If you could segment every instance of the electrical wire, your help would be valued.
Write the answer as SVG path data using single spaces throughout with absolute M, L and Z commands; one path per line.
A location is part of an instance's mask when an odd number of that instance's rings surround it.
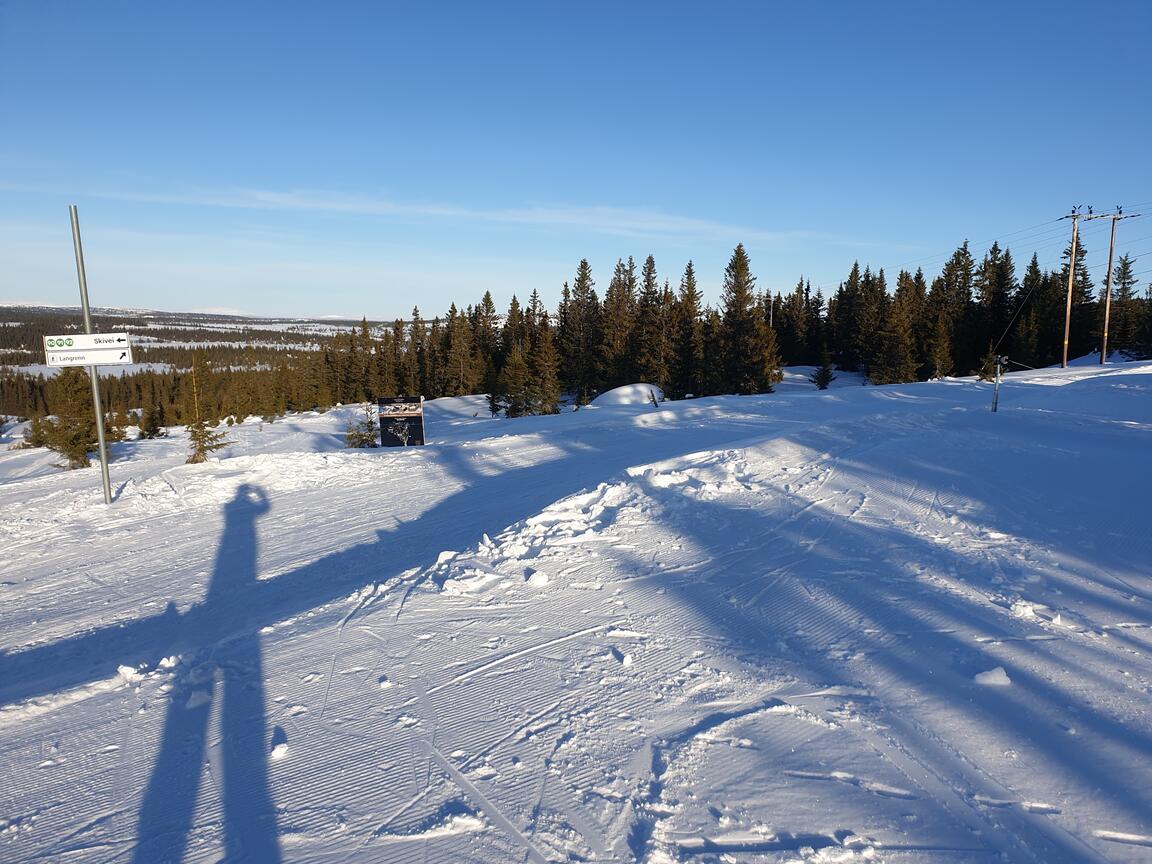
M 1020 313 L 1040 283 L 1036 282 L 1032 286 L 1027 294 L 1020 303 L 1017 308 L 1001 336 L 997 341 L 992 351 L 993 355 L 997 353 L 1000 345 L 1007 336 Z
M 1027 232 L 1060 222 L 1062 219 L 1055 219 L 1003 234 L 999 237 L 984 241 L 967 241 L 970 247 L 979 247 Z M 954 251 L 946 253 L 931 255 L 907 261 L 898 269 L 906 270 L 912 272 L 911 265 L 922 264 L 929 264 L 948 261 Z

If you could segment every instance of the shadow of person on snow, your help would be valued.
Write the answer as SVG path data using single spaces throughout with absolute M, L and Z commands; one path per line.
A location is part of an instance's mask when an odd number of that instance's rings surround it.
M 280 862 L 276 818 L 269 787 L 261 647 L 258 632 L 247 632 L 184 658 L 173 683 L 159 751 L 140 810 L 133 861 L 139 864 L 181 861 L 189 844 L 201 781 L 206 771 L 222 805 L 226 861 Z M 263 489 L 244 483 L 224 508 L 225 522 L 208 591 L 196 617 L 236 615 L 231 607 L 257 579 L 256 520 L 271 508 Z M 209 721 L 213 703 L 217 703 L 218 735 L 209 740 Z

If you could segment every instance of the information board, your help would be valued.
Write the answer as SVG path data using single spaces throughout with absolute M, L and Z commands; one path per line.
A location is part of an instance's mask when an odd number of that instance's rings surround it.
M 44 341 L 47 366 L 52 367 L 114 365 L 130 364 L 133 362 L 129 335 L 125 332 L 98 334 L 69 334 L 45 336 Z
M 423 409 L 424 396 L 378 397 L 378 418 L 382 446 L 407 446 L 424 445 L 425 441 Z

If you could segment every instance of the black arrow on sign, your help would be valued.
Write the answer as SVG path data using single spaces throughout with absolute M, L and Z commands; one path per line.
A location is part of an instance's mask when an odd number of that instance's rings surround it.
M 117 342 L 125 342 L 128 340 L 127 339 L 122 337 L 117 339 Z
M 122 352 L 119 359 L 123 360 L 124 359 L 127 357 L 127 353 L 126 352 Z

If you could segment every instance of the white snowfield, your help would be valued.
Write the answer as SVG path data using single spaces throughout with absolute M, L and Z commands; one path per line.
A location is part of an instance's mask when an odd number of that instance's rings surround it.
M 185 466 L 186 437 L 118 444 L 111 473 L 116 502 L 103 505 L 98 471 L 56 472 L 44 451 L 0 452 L 0 860 L 88 862 L 828 862 L 1139 862 L 1152 857 L 1152 367 L 1148 362 L 1009 375 L 993 415 L 990 386 L 970 379 L 878 388 L 838 380 L 829 393 L 793 386 L 775 394 L 587 409 L 554 417 L 490 420 L 481 397 L 427 403 L 429 447 L 344 451 L 341 432 L 358 407 L 232 428 L 233 444 L 207 465 Z

